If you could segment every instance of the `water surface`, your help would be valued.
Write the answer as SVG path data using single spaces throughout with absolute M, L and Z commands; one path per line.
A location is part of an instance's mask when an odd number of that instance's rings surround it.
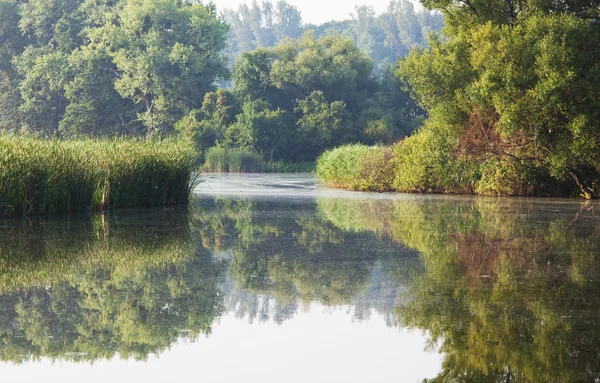
M 107 215 L 56 216 L 27 220 L 5 220 L 0 223 L 0 350 L 2 376 L 8 381 L 262 381 L 298 381 L 349 382 L 357 381 L 446 382 L 593 382 L 600 377 L 600 283 L 600 222 L 596 205 L 578 201 L 356 193 L 319 188 L 310 175 L 214 175 L 204 178 L 189 209 L 114 211 Z

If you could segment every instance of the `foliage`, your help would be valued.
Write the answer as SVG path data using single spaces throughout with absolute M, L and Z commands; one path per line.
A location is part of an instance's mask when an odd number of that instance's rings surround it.
M 315 164 L 311 162 L 303 162 L 287 163 L 280 161 L 272 161 L 266 160 L 260 155 L 254 152 L 242 149 L 222 147 L 212 147 L 206 152 L 205 161 L 202 167 L 202 171 L 209 172 L 234 172 L 238 173 L 251 172 L 268 172 L 278 173 L 295 172 L 311 172 L 315 169 Z
M 227 28 L 222 21 L 217 18 L 214 6 L 206 6 L 197 3 L 175 2 L 171 0 L 126 0 L 123 5 L 106 24 L 90 33 L 92 42 L 106 49 L 120 74 L 119 78 L 115 81 L 115 88 L 121 96 L 132 99 L 137 103 L 144 104 L 145 112 L 139 116 L 147 128 L 149 136 L 155 130 L 164 130 L 180 118 L 183 113 L 195 107 L 200 107 L 205 93 L 211 90 L 215 79 L 226 77 L 223 59 L 219 53 L 225 46 L 225 36 Z
M 229 45 L 226 51 L 231 63 L 235 62 L 242 54 L 255 49 L 272 47 L 288 38 L 295 39 L 308 31 L 313 31 L 315 36 L 336 35 L 350 37 L 360 49 L 367 53 L 374 62 L 376 71 L 379 75 L 389 66 L 408 53 L 411 48 L 425 46 L 428 33 L 441 31 L 443 20 L 441 14 L 422 10 L 415 12 L 412 2 L 403 0 L 391 0 L 386 11 L 377 16 L 372 6 L 367 5 L 357 6 L 356 11 L 349 20 L 335 21 L 318 25 L 304 24 L 300 12 L 295 6 L 281 0 L 276 2 L 264 1 L 260 4 L 254 0 L 251 5 L 241 4 L 236 10 L 228 9 L 224 11 L 225 20 L 231 26 L 228 37 Z
M 212 90 L 215 80 L 228 77 L 225 58 L 221 53 L 226 43 L 227 25 L 217 17 L 215 6 L 176 0 L 151 1 L 147 0 L 91 1 L 59 0 L 3 0 L 0 4 L 0 120 L 0 130 L 22 131 L 45 137 L 108 136 L 166 134 L 171 133 L 174 123 L 195 108 L 200 108 L 205 93 Z
M 67 141 L 43 140 L 14 136 L 0 136 L 0 215 L 26 215 L 53 212 L 76 211 L 114 207 L 140 207 L 187 203 L 193 183 L 191 176 L 195 155 L 192 149 L 176 141 L 152 141 L 140 142 L 124 140 L 116 141 Z
M 394 147 L 395 169 L 394 188 L 399 191 L 408 192 L 470 192 L 472 187 L 472 179 L 477 173 L 477 167 L 469 161 L 461 158 L 457 153 L 457 140 L 452 131 L 442 129 L 428 122 L 423 128 Z
M 340 36 L 327 36 L 316 39 L 312 33 L 307 33 L 298 39 L 284 41 L 272 48 L 260 48 L 242 54 L 235 64 L 233 74 L 234 82 L 233 97 L 228 97 L 229 104 L 242 106 L 235 119 L 227 118 L 225 123 L 212 122 L 213 131 L 225 132 L 216 139 L 222 146 L 258 151 L 269 159 L 289 162 L 312 161 L 324 150 L 343 144 L 361 142 L 372 144 L 382 142 L 392 142 L 395 138 L 410 134 L 422 121 L 423 111 L 410 98 L 397 79 L 384 87 L 374 76 L 373 63 L 351 40 Z M 386 71 L 386 79 L 391 79 L 391 71 Z
M 234 149 L 219 147 L 212 147 L 206 153 L 205 162 L 202 168 L 203 171 L 214 172 L 258 172 L 263 171 L 266 167 L 265 162 L 261 156 L 253 152 L 241 149 Z
M 388 191 L 392 190 L 392 183 L 394 171 L 392 159 L 392 151 L 388 148 L 373 146 L 367 146 L 359 144 L 342 146 L 332 150 L 324 152 L 317 160 L 316 174 L 318 178 L 329 186 L 349 189 L 354 190 L 377 191 Z
M 183 138 L 194 146 L 203 160 L 206 151 L 224 139 L 228 126 L 234 123 L 237 115 L 240 113 L 240 106 L 235 96 L 229 91 L 223 89 L 219 89 L 215 92 L 210 92 L 205 95 L 201 109 L 194 109 L 188 115 L 184 117 L 175 124 L 175 129 Z
M 545 2 L 529 4 L 501 0 L 493 3 L 476 1 L 463 5 L 449 1 L 426 1 L 425 5 L 440 9 L 447 15 L 449 26 L 445 33 L 446 40 L 433 39 L 427 49 L 412 52 L 401 64 L 397 75 L 411 86 L 411 91 L 417 100 L 428 112 L 430 120 L 426 125 L 434 124 L 443 131 L 448 131 L 457 142 L 450 163 L 464 158 L 482 165 L 468 180 L 468 188 L 485 194 L 520 195 L 581 195 L 587 198 L 597 198 L 600 173 L 598 166 L 598 95 L 600 72 L 598 51 L 588 49 L 600 39 L 600 29 L 596 21 L 597 7 L 584 5 L 576 2 L 572 4 Z M 460 179 L 460 173 L 452 173 L 450 177 Z

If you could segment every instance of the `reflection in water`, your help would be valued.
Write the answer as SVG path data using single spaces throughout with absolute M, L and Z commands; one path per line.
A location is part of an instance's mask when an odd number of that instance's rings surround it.
M 435 382 L 562 382 L 593 381 L 600 378 L 600 329 L 597 324 L 600 313 L 600 223 L 594 205 L 510 199 L 433 198 L 407 197 L 400 199 L 274 199 L 204 198 L 188 211 L 128 212 L 67 221 L 58 218 L 24 222 L 4 221 L 0 227 L 0 359 L 19 363 L 42 357 L 64 360 L 94 360 L 115 357 L 142 359 L 162 352 L 180 338 L 195 340 L 200 334 L 210 334 L 212 324 L 228 311 L 248 321 L 284 323 L 310 304 L 351 307 L 354 320 L 366 321 L 374 312 L 384 317 L 388 325 L 426 330 L 432 347 L 444 353 L 444 369 Z
M 182 336 L 195 337 L 199 334 L 209 332 L 212 322 L 223 310 L 217 286 L 224 270 L 191 241 L 189 224 L 185 214 L 162 214 L 158 216 L 147 215 L 133 217 L 99 217 L 93 222 L 77 221 L 64 224 L 54 221 L 41 221 L 1 228 L 0 245 L 3 255 L 0 282 L 2 293 L 0 297 L 0 359 L 18 362 L 44 357 L 72 360 L 92 360 L 111 357 L 118 353 L 124 358 L 144 359 L 149 353 L 159 353 Z
M 345 233 L 316 216 L 314 203 L 296 205 L 263 203 L 226 199 L 202 201 L 188 211 L 167 211 L 160 213 L 122 213 L 64 222 L 57 218 L 23 222 L 7 221 L 0 231 L 1 262 L 0 267 L 0 359 L 19 363 L 44 357 L 60 360 L 94 360 L 114 357 L 144 359 L 150 354 L 159 354 L 181 338 L 195 339 L 202 334 L 209 334 L 213 322 L 229 310 L 250 321 L 283 323 L 313 301 L 328 306 L 352 305 L 356 320 L 367 320 L 372 311 L 382 314 L 390 325 L 395 323 L 394 306 L 406 300 L 407 280 L 397 279 L 388 271 L 395 267 L 420 269 L 416 252 L 406 250 L 391 241 L 380 241 L 373 235 L 357 235 Z
M 403 324 L 429 331 L 432 345 L 439 345 L 445 356 L 443 371 L 434 382 L 562 382 L 595 381 L 600 378 L 600 329 L 597 319 L 600 315 L 600 250 L 600 224 L 595 206 L 499 199 L 489 200 L 418 199 L 386 202 L 325 200 L 319 202 L 319 212 L 331 222 L 348 231 L 362 232 L 370 230 L 419 251 L 425 271 L 410 288 L 412 299 L 406 306 L 399 306 L 397 311 Z
M 419 273 L 420 267 L 416 253 L 390 241 L 382 241 L 372 234 L 359 235 L 344 232 L 316 214 L 314 202 L 274 204 L 270 201 L 216 199 L 212 201 L 205 201 L 197 210 L 199 234 L 205 247 L 217 251 L 226 251 L 231 261 L 225 296 L 227 307 L 236 311 L 237 316 L 260 321 L 273 320 L 280 323 L 294 315 L 300 306 L 315 302 L 330 306 L 353 305 L 355 319 L 368 319 L 371 309 L 383 315 L 390 324 L 395 323 L 394 306 L 406 300 L 406 289 L 410 275 Z M 405 272 L 392 273 L 398 267 Z

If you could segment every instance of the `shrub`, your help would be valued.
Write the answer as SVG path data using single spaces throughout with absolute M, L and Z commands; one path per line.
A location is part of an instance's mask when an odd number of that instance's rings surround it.
M 393 159 L 393 150 L 389 147 L 381 146 L 374 150 L 369 151 L 359 158 L 358 164 L 359 176 L 359 190 L 370 191 L 393 191 L 393 185 L 395 167 Z
M 477 167 L 474 162 L 462 159 L 458 152 L 458 141 L 451 129 L 442 128 L 429 124 L 394 147 L 394 152 L 396 171 L 393 187 L 399 191 L 410 192 L 472 192 L 474 182 L 478 179 Z
M 477 183 L 475 190 L 476 193 L 482 195 L 505 196 L 568 196 L 572 188 L 567 182 L 558 180 L 552 177 L 544 167 L 540 166 L 535 166 L 534 162 L 523 163 L 513 158 L 501 157 L 493 157 L 481 163 L 480 168 L 481 177 Z
M 392 189 L 391 182 L 393 178 L 392 151 L 388 148 L 377 146 L 367 146 L 360 144 L 353 144 L 339 147 L 325 152 L 317 159 L 316 170 L 317 177 L 329 186 L 334 187 L 345 188 L 353 190 L 378 191 L 387 191 Z

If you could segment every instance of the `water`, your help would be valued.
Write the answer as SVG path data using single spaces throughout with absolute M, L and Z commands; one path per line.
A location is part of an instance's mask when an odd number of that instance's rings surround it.
M 428 379 L 438 382 L 596 382 L 600 377 L 600 223 L 597 204 L 577 201 L 352 193 L 319 188 L 310 175 L 212 175 L 199 185 L 193 205 L 188 209 L 114 211 L 109 214 L 0 221 L 0 353 L 2 381 L 121 382 L 187 381 L 334 382 L 385 381 L 418 382 Z

